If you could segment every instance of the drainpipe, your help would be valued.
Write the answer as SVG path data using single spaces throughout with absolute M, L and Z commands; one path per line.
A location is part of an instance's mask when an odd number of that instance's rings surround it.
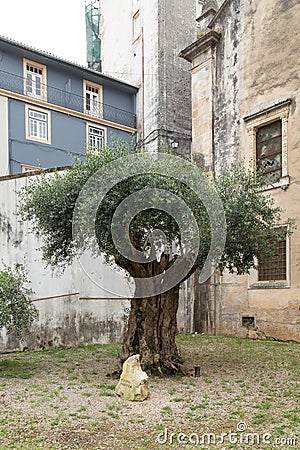
M 212 60 L 211 65 L 212 63 L 212 173 L 215 178 L 215 145 L 214 141 L 215 137 L 214 134 L 215 112 L 214 96 L 215 92 L 216 73 L 215 60 L 216 50 L 216 46 L 213 51 Z M 217 318 L 217 291 L 218 277 L 217 270 L 215 270 L 213 276 L 213 305 L 214 309 L 213 316 L 213 335 L 217 335 L 216 334 L 217 323 L 216 325 Z
M 141 134 L 141 139 L 142 143 L 144 141 L 145 133 L 145 121 L 144 117 L 145 109 L 145 73 L 144 66 L 145 68 L 144 47 L 144 33 L 143 26 L 141 30 L 142 46 L 142 109 L 141 113 L 142 111 L 141 117 L 142 115 Z

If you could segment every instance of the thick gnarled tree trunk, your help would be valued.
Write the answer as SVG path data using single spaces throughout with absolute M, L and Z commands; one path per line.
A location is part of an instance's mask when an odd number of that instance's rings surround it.
M 131 301 L 131 309 L 128 321 L 127 331 L 125 332 L 121 356 L 121 362 L 123 362 L 130 356 L 134 354 L 140 354 L 143 368 L 153 373 L 162 374 L 167 374 L 184 373 L 181 359 L 175 342 L 175 338 L 177 331 L 177 320 L 176 316 L 178 307 L 179 292 L 179 288 L 176 287 L 159 295 L 147 298 L 133 298 Z

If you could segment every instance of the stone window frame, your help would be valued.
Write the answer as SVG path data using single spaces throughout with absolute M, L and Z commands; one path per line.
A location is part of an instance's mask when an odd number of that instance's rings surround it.
M 290 270 L 290 237 L 289 233 L 290 229 L 290 225 L 287 223 L 282 224 L 277 227 L 284 227 L 287 229 L 286 242 L 286 280 L 272 280 L 258 281 L 258 270 L 254 269 L 250 269 L 248 277 L 248 290 L 261 289 L 285 289 L 291 287 Z M 255 259 L 255 264 L 258 265 L 257 259 Z
M 274 183 L 265 186 L 263 190 L 268 190 L 281 187 L 282 189 L 286 189 L 289 185 L 290 181 L 288 173 L 288 121 L 291 101 L 290 99 L 247 117 L 244 118 L 248 136 L 248 142 L 249 152 L 253 161 L 253 170 L 256 171 L 256 133 L 259 128 L 279 120 L 281 120 L 282 126 L 282 174 L 280 180 Z

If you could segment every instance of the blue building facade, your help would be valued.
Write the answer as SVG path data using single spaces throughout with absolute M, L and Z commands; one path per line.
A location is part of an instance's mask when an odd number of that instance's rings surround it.
M 114 137 L 130 140 L 136 131 L 136 106 L 135 101 L 137 88 L 97 72 L 4 38 L 0 38 L 0 176 L 30 171 L 39 168 L 47 168 L 71 165 L 73 160 L 72 154 L 77 156 L 85 155 L 86 151 L 98 151 Z

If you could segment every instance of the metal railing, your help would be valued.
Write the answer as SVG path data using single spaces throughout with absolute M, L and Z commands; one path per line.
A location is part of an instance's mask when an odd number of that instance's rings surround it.
M 134 128 L 136 127 L 136 115 L 132 113 L 113 106 L 98 102 L 96 106 L 93 110 L 87 111 L 84 97 L 72 93 L 65 90 L 61 90 L 51 86 L 41 84 L 41 96 L 33 95 L 32 93 L 26 92 L 26 79 L 11 73 L 0 70 L 0 88 L 15 93 L 25 95 L 29 98 L 33 98 L 43 100 L 49 103 L 89 115 L 92 119 L 93 117 L 101 118 L 122 125 Z M 97 110 L 97 115 L 92 112 Z

